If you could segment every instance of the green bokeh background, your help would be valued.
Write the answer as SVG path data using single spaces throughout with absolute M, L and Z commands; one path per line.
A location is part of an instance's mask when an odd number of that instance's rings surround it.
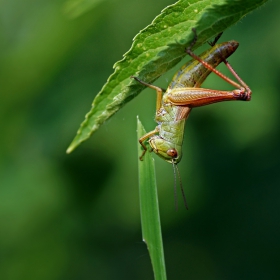
M 130 47 L 132 38 L 154 18 L 171 1 L 96 1 L 90 10 L 77 17 L 74 4 L 83 1 L 73 0 L 2 0 L 0 4 L 0 187 L 0 279 L 53 279 L 80 279 L 153 279 L 149 256 L 141 236 L 138 195 L 136 114 L 148 130 L 154 129 L 155 95 L 152 90 L 147 89 L 102 126 L 96 134 L 70 155 L 65 153 L 93 99 L 112 72 L 112 66 Z M 155 158 L 167 272 L 168 279 L 279 279 L 280 225 L 280 148 L 279 78 L 280 64 L 280 2 L 271 1 L 225 32 L 221 41 L 234 39 L 240 42 L 240 47 L 229 60 L 238 73 L 251 87 L 253 94 L 252 102 L 228 102 L 195 109 L 188 120 L 185 133 L 184 156 L 179 166 L 190 210 L 184 211 L 182 199 L 179 199 L 179 211 L 175 213 L 173 194 L 173 173 L 171 165 Z M 216 77 L 210 77 L 204 86 L 217 89 L 231 88 Z M 155 82 L 165 88 L 177 68 Z M 218 68 L 227 73 L 225 67 Z

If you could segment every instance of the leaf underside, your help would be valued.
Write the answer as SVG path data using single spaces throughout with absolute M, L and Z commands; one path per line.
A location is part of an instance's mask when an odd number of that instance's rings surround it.
M 145 87 L 129 77 L 136 76 L 148 83 L 152 83 L 158 78 L 178 63 L 186 55 L 185 48 L 192 42 L 193 38 L 192 28 L 196 28 L 198 36 L 198 40 L 193 49 L 197 48 L 218 34 L 237 22 L 247 14 L 258 7 L 265 3 L 267 0 L 201 0 L 181 0 L 167 7 L 154 19 L 152 23 L 136 35 L 129 51 L 125 53 L 123 59 L 119 61 L 113 66 L 114 72 L 108 79 L 106 83 L 93 101 L 92 108 L 87 114 L 74 139 L 67 150 L 67 154 L 71 152 L 82 142 L 89 138 L 91 134 L 97 130 L 102 123 L 103 123 L 115 113 L 124 105 L 139 94 Z

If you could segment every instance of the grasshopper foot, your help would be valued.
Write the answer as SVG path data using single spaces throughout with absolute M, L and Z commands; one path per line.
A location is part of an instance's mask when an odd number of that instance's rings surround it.
M 147 150 L 143 150 L 142 155 L 139 157 L 140 161 L 143 161 L 143 158 Z
M 247 91 L 243 88 L 239 90 L 235 90 L 234 93 L 234 97 L 235 97 L 239 100 L 250 101 L 251 99 L 251 91 L 247 92 L 249 91 Z

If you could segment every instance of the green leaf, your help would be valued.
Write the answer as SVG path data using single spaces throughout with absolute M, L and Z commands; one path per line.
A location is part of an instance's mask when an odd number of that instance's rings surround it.
M 146 82 L 151 83 L 177 64 L 186 54 L 184 50 L 191 42 L 193 38 L 192 28 L 195 27 L 198 34 L 198 40 L 194 48 L 195 49 L 241 19 L 248 13 L 266 2 L 268 0 L 230 0 L 226 1 L 218 0 L 181 0 L 174 4 L 167 7 L 154 20 L 151 24 L 137 34 L 133 41 L 131 49 L 125 54 L 123 59 L 114 65 L 114 73 L 109 77 L 107 82 L 95 98 L 93 102 L 92 107 L 78 131 L 76 136 L 67 150 L 67 154 L 71 152 L 82 142 L 89 138 L 91 134 L 97 130 L 101 125 L 124 105 L 140 93 L 145 87 L 130 78 L 131 75 L 135 75 Z
M 153 268 L 155 279 L 159 279 L 163 280 L 166 279 L 165 265 L 163 248 L 161 230 L 159 210 L 157 191 L 155 172 L 154 160 L 149 152 L 147 152 L 144 157 L 144 161 L 139 161 L 139 185 L 140 207 L 143 240 L 146 244 L 148 248 Z M 137 119 L 137 133 L 138 139 L 146 133 L 139 119 Z M 140 158 L 142 152 L 141 145 L 138 145 L 138 154 Z

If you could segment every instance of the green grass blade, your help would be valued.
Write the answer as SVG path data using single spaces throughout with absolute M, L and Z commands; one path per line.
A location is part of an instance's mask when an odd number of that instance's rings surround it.
M 162 280 L 167 279 L 166 274 L 163 248 L 161 230 L 159 210 L 156 181 L 155 172 L 154 160 L 149 152 L 147 152 L 144 157 L 144 161 L 139 161 L 139 183 L 140 205 L 142 232 L 143 240 L 146 244 L 148 248 L 153 268 L 155 279 L 159 279 Z M 137 131 L 138 139 L 146 133 L 139 119 L 137 119 Z M 139 158 L 142 153 L 141 145 L 138 145 L 138 152 Z

